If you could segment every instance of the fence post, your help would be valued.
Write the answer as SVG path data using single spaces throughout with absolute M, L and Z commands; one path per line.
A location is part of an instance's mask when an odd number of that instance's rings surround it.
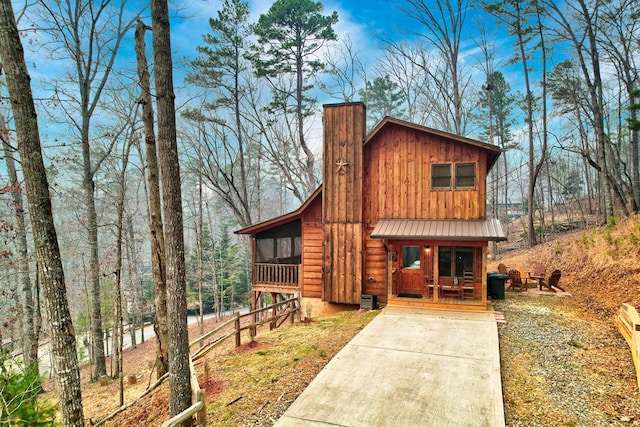
M 273 303 L 272 308 L 272 317 L 275 317 L 277 313 L 277 309 L 275 305 L 278 301 L 278 296 L 279 294 L 272 292 L 272 299 Z M 272 330 L 276 328 L 276 321 L 274 320 L 272 321 L 271 321 L 269 326 L 270 330 Z
M 257 313 L 253 313 L 251 317 L 252 323 L 249 329 L 250 339 L 252 341 L 254 341 L 256 334 L 257 336 L 256 326 L 258 319 Z M 253 291 L 251 299 L 251 311 L 257 310 L 259 299 L 260 301 L 260 295 L 257 291 Z
M 295 310 L 295 300 L 293 299 L 291 299 L 288 304 L 290 313 L 289 315 L 290 317 L 290 322 L 293 326 L 294 322 Z
M 241 345 L 241 333 L 240 318 L 240 314 L 238 311 L 234 312 L 235 322 L 234 320 L 235 329 L 236 333 L 235 346 L 238 347 Z

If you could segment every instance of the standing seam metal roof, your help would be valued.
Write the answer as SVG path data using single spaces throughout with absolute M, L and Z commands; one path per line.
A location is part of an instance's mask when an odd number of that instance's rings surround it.
M 449 240 L 472 241 L 503 241 L 507 240 L 500 223 L 497 219 L 475 220 L 447 219 L 380 219 L 372 232 L 371 238 L 401 239 L 416 240 Z

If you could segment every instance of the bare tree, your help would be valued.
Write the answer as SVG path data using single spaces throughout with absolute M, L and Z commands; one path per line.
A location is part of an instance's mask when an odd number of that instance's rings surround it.
M 176 132 L 176 123 L 173 85 L 169 14 L 167 0 L 152 0 L 151 4 L 153 35 L 153 46 L 155 69 L 158 118 L 158 137 L 159 163 L 162 179 L 163 210 L 165 225 L 165 240 L 168 326 L 169 349 L 170 412 L 173 417 L 191 405 L 191 397 L 187 321 L 187 309 L 181 185 Z
M 599 45 L 597 36 L 600 30 L 598 26 L 601 2 L 596 1 L 589 3 L 584 0 L 577 0 L 576 2 L 564 4 L 566 10 L 554 2 L 544 0 L 544 5 L 551 12 L 547 15 L 557 24 L 556 35 L 562 40 L 567 41 L 572 48 L 588 94 L 588 104 L 596 139 L 596 158 L 600 182 L 602 187 L 601 194 L 601 221 L 606 223 L 613 213 L 612 189 L 612 177 L 609 176 L 608 143 L 605 127 L 605 111 L 602 76 L 600 68 L 600 60 Z
M 425 59 L 425 50 L 422 44 L 397 44 L 393 46 L 387 45 L 383 47 L 382 59 L 379 67 L 382 73 L 391 75 L 402 92 L 406 106 L 405 110 L 407 119 L 412 122 L 429 125 L 434 116 L 435 105 L 439 104 L 437 100 L 438 96 L 431 96 L 436 92 L 433 83 L 420 64 L 428 63 Z M 398 54 L 398 47 L 402 53 Z
M 25 207 L 19 182 L 14 157 L 15 151 L 10 142 L 9 131 L 6 126 L 4 119 L 0 114 L 0 137 L 3 146 L 6 168 L 10 183 L 10 190 L 16 222 L 16 245 L 18 253 L 18 266 L 22 290 L 23 320 L 23 333 L 22 337 L 23 357 L 25 365 L 38 371 L 38 348 L 40 328 L 40 321 L 35 319 L 40 316 L 38 305 L 34 305 L 34 286 L 39 286 L 37 281 L 32 284 L 30 276 L 29 258 L 27 246 L 27 235 L 25 215 Z
M 74 71 L 69 80 L 77 85 L 77 95 L 67 90 L 65 84 L 56 84 L 55 92 L 60 101 L 59 105 L 68 120 L 78 132 L 82 150 L 82 165 L 84 197 L 91 278 L 91 317 L 94 353 L 96 365 L 93 377 L 96 378 L 106 374 L 106 368 L 100 300 L 98 227 L 95 194 L 95 175 L 115 144 L 115 138 L 109 147 L 100 154 L 92 151 L 91 121 L 98 106 L 103 92 L 112 73 L 121 43 L 125 35 L 133 26 L 134 20 L 126 21 L 127 2 L 123 1 L 113 6 L 111 0 L 103 0 L 96 2 L 89 0 L 73 0 L 62 2 L 51 2 L 40 0 L 39 3 L 44 11 L 44 20 L 52 25 L 47 29 L 55 38 L 60 59 L 72 61 Z
M 619 2 L 612 2 L 606 5 L 602 14 L 601 25 L 605 28 L 600 33 L 601 40 L 600 44 L 604 49 L 605 55 L 615 68 L 618 80 L 622 86 L 628 102 L 631 106 L 637 103 L 640 85 L 640 73 L 636 59 L 640 44 L 638 12 L 637 0 L 624 0 Z M 635 212 L 640 211 L 640 176 L 639 153 L 639 130 L 632 125 L 629 137 L 629 145 L 630 183 L 633 208 Z M 628 108 L 628 123 L 632 124 L 638 121 L 638 108 Z M 622 136 L 623 132 L 619 131 L 618 135 Z
M 527 125 L 528 155 L 528 166 L 529 176 L 527 192 L 527 240 L 529 248 L 537 244 L 536 231 L 534 224 L 534 194 L 537 177 L 544 160 L 546 145 L 542 144 L 544 149 L 538 162 L 535 159 L 535 149 L 534 116 L 536 109 L 536 101 L 532 86 L 530 72 L 530 62 L 535 48 L 532 44 L 533 36 L 535 29 L 530 22 L 536 11 L 535 5 L 530 2 L 523 2 L 516 0 L 505 0 L 498 3 L 484 3 L 483 7 L 507 25 L 510 33 L 516 37 L 516 53 L 513 59 L 522 65 L 522 73 L 525 85 L 524 103 L 525 121 Z
M 327 74 L 327 78 L 320 82 L 320 89 L 333 98 L 338 99 L 343 102 L 351 102 L 355 101 L 359 89 L 367 80 L 367 63 L 360 57 L 360 53 L 353 45 L 353 40 L 347 35 L 340 39 L 339 45 L 336 50 L 328 51 L 324 54 L 325 70 Z
M 18 148 L 25 179 L 27 199 L 30 207 L 29 211 L 33 230 L 38 267 L 42 275 L 44 297 L 51 338 L 50 343 L 53 354 L 53 366 L 55 373 L 62 426 L 84 426 L 79 369 L 75 345 L 75 335 L 68 304 L 64 274 L 53 217 L 48 181 L 42 155 L 37 118 L 22 46 L 10 0 L 1 0 L 0 5 L 0 54 L 10 96 L 16 129 Z
M 414 20 L 419 24 L 411 33 L 425 40 L 432 47 L 438 51 L 442 59 L 442 68 L 434 67 L 432 63 L 422 63 L 423 70 L 434 80 L 441 98 L 446 99 L 450 108 L 449 116 L 451 129 L 447 129 L 458 135 L 465 135 L 468 112 L 464 108 L 465 93 L 471 81 L 470 76 L 465 76 L 462 69 L 461 53 L 462 36 L 470 0 L 437 0 L 433 1 L 421 0 L 407 0 L 401 8 L 406 16 Z M 395 50 L 402 53 L 403 49 Z M 437 74 L 442 70 L 442 75 Z
M 188 111 L 183 115 L 197 122 L 210 122 L 225 135 L 225 139 L 216 139 L 214 143 L 222 145 L 221 150 L 226 154 L 221 163 L 218 156 L 201 158 L 201 138 L 197 138 L 198 164 L 214 162 L 205 166 L 215 172 L 208 175 L 207 179 L 212 188 L 233 212 L 242 227 L 252 224 L 252 202 L 249 189 L 251 160 L 248 155 L 251 140 L 247 137 L 247 128 L 243 120 L 243 104 L 247 90 L 244 81 L 249 72 L 250 63 L 245 57 L 248 52 L 247 38 L 250 33 L 248 4 L 240 0 L 226 0 L 216 17 L 209 20 L 211 32 L 203 35 L 204 45 L 197 47 L 198 57 L 192 62 L 193 72 L 187 75 L 187 81 L 205 88 L 204 101 L 198 109 Z M 204 123 L 198 123 L 198 132 L 204 131 Z
M 123 252 L 122 250 L 123 242 L 125 203 L 127 188 L 127 169 L 129 161 L 129 156 L 135 134 L 135 128 L 131 128 L 127 136 L 122 155 L 122 167 L 119 178 L 119 193 L 117 197 L 116 244 L 116 260 L 115 274 L 116 282 L 114 338 L 115 343 L 114 347 L 115 369 L 115 375 L 119 380 L 119 405 L 124 406 L 123 371 L 123 322 L 122 299 L 122 288 Z

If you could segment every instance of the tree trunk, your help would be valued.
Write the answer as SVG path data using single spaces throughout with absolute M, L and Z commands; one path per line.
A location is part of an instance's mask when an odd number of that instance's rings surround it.
M 138 309 L 140 298 L 137 285 L 138 281 L 137 256 L 135 244 L 135 239 L 131 215 L 127 215 L 126 220 L 126 228 L 128 232 L 125 236 L 125 246 L 128 269 L 131 275 L 129 279 L 131 296 L 132 296 L 132 312 L 128 311 L 127 316 L 129 328 L 129 332 L 132 348 L 137 348 L 136 327 L 138 323 Z
M 150 215 L 149 223 L 150 227 L 152 249 L 152 267 L 155 289 L 154 296 L 155 313 L 154 330 L 158 338 L 156 351 L 157 365 L 157 378 L 161 377 L 169 371 L 168 357 L 167 291 L 165 274 L 166 266 L 160 192 L 160 184 L 154 127 L 154 117 L 150 83 L 150 79 L 145 51 L 144 31 L 148 28 L 142 21 L 138 20 L 135 35 L 136 46 L 135 46 L 141 90 L 141 99 L 143 110 L 143 117 L 145 136 L 146 157 L 148 170 L 148 184 Z
M 191 406 L 191 397 L 188 341 L 186 291 L 181 184 L 177 143 L 173 84 L 169 18 L 167 0 L 152 0 L 151 7 L 153 34 L 153 46 L 157 95 L 159 163 L 162 179 L 163 210 L 165 223 L 165 253 L 166 257 L 167 309 L 169 348 L 170 413 L 172 417 Z
M 61 426 L 83 426 L 84 422 L 75 336 L 68 304 L 64 275 L 53 217 L 49 187 L 42 155 L 36 112 L 30 85 L 30 77 L 27 71 L 20 37 L 17 28 L 11 2 L 7 0 L 0 0 L 0 50 L 14 117 L 19 151 L 25 180 L 30 215 L 34 235 L 37 263 L 42 274 L 44 296 L 49 324 L 50 340 L 59 402 Z
M 9 132 L 5 125 L 4 118 L 0 114 L 0 130 L 5 160 L 6 168 L 10 183 L 10 189 L 16 220 L 16 245 L 18 252 L 18 268 L 22 287 L 23 323 L 23 334 L 22 338 L 23 356 L 25 366 L 30 367 L 33 363 L 37 373 L 38 354 L 38 336 L 35 334 L 33 292 L 30 278 L 24 208 L 24 204 L 15 164 L 14 153 L 9 143 Z
M 296 60 L 296 107 L 297 127 L 298 139 L 306 157 L 306 188 L 303 190 L 306 196 L 310 195 L 316 189 L 315 168 L 314 162 L 315 162 L 314 154 L 308 146 L 305 139 L 304 124 L 304 114 L 303 109 L 304 95 L 303 91 L 304 83 L 303 79 L 304 75 L 303 70 L 303 65 L 302 48 L 299 44 L 297 47 Z
M 547 151 L 548 142 L 547 125 L 547 79 L 546 66 L 547 62 L 546 47 L 541 15 L 545 12 L 538 7 L 536 11 L 537 25 L 538 34 L 540 42 L 539 44 L 542 56 L 542 80 L 541 84 L 542 88 L 542 146 L 540 150 L 540 158 L 536 164 L 532 157 L 531 162 L 534 164 L 532 177 L 533 187 L 531 197 L 535 190 L 535 186 L 541 170 L 545 162 Z M 544 193 L 541 189 L 540 193 L 542 202 L 540 207 L 541 211 L 541 232 L 544 233 L 545 214 Z M 529 118 L 532 122 L 533 117 Z
M 122 164 L 122 169 L 120 175 L 120 186 L 117 204 L 116 239 L 116 267 L 115 271 L 116 287 L 115 313 L 114 326 L 114 348 L 115 372 L 114 376 L 119 379 L 119 406 L 123 407 L 124 403 L 123 374 L 123 323 L 122 300 L 122 280 L 123 250 L 122 252 L 123 240 L 124 208 L 126 192 L 126 172 L 128 164 L 130 150 L 132 143 L 132 135 L 129 135 L 123 155 Z
M 198 298 L 199 308 L 198 319 L 200 336 L 204 335 L 204 327 L 203 308 L 204 310 L 203 297 L 204 271 L 204 266 L 203 253 L 204 249 L 203 204 L 203 197 L 202 184 L 203 186 L 202 174 L 198 174 L 198 217 L 196 226 L 199 239 L 197 239 L 198 263 Z M 200 152 L 198 153 L 200 163 L 202 161 Z M 201 341 L 201 348 L 205 343 Z
M 522 19 L 520 5 L 516 4 L 517 18 L 517 42 L 520 53 L 520 57 L 523 67 L 523 75 L 525 82 L 526 119 L 527 123 L 528 153 L 528 162 L 529 178 L 527 192 L 527 233 L 528 231 L 527 240 L 528 247 L 534 247 L 537 243 L 536 234 L 534 224 L 534 202 L 535 180 L 536 176 L 534 172 L 534 156 L 533 113 L 533 92 L 531 91 L 529 79 L 529 71 L 527 59 L 527 52 L 525 51 L 524 30 L 522 27 Z
M 88 130 L 88 124 L 83 131 L 82 140 L 83 162 L 83 186 L 87 219 L 87 229 L 89 245 L 90 282 L 91 312 L 91 321 L 93 341 L 93 351 L 95 359 L 95 370 L 93 376 L 94 380 L 106 374 L 106 365 L 104 341 L 104 334 L 102 326 L 99 267 L 97 214 L 95 203 L 95 184 L 93 180 L 93 174 L 91 170 L 90 149 Z

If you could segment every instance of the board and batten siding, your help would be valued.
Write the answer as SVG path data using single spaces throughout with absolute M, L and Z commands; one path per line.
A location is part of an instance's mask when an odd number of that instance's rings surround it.
M 324 133 L 323 150 L 323 227 L 324 242 L 323 265 L 324 276 L 322 297 L 323 301 L 358 304 L 362 293 L 363 255 L 362 203 L 363 185 L 363 153 L 362 149 L 365 133 L 365 106 L 361 103 L 324 105 L 323 124 Z
M 364 166 L 363 219 L 365 224 L 374 226 L 380 218 L 401 218 L 410 219 L 417 218 L 440 219 L 482 219 L 486 217 L 486 180 L 487 158 L 486 153 L 479 147 L 393 124 L 385 127 L 364 146 Z M 470 189 L 431 190 L 431 165 L 435 163 L 476 163 L 476 188 Z M 456 175 L 453 167 L 451 175 Z

